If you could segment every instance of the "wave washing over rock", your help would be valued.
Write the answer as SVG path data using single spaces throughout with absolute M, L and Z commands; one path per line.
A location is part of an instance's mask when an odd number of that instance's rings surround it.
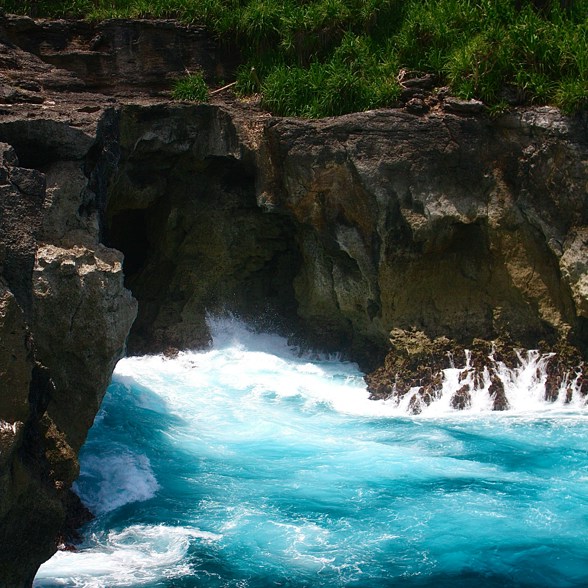
M 502 373 L 511 408 L 497 415 L 487 397 L 473 399 L 470 411 L 455 411 L 448 402 L 458 383 L 457 370 L 447 370 L 443 395 L 416 417 L 408 415 L 406 403 L 370 400 L 361 374 L 353 363 L 301 355 L 278 337 L 253 333 L 230 319 L 213 324 L 214 346 L 210 351 L 182 353 L 172 359 L 156 356 L 122 360 L 81 458 L 82 472 L 76 487 L 83 499 L 93 503 L 99 515 L 85 530 L 86 539 L 75 552 L 61 552 L 41 568 L 34 585 L 43 588 L 62 586 L 236 587 L 299 586 L 532 587 L 536 588 L 581 587 L 588 581 L 588 543 L 583 522 L 588 513 L 586 463 L 588 455 L 588 415 L 585 399 L 552 403 L 538 398 L 538 363 L 533 353 L 530 364 Z M 125 473 L 110 459 L 111 454 L 129 466 Z
M 580 354 L 572 347 L 563 344 L 558 351 L 522 350 L 501 342 L 474 341 L 472 349 L 465 348 L 445 337 L 430 340 L 423 332 L 394 329 L 390 336 L 391 349 L 383 365 L 366 377 L 372 400 L 383 399 L 401 406 L 411 414 L 451 409 L 480 411 L 526 410 L 534 406 L 562 405 L 582 406 L 587 402 L 588 388 L 587 369 Z

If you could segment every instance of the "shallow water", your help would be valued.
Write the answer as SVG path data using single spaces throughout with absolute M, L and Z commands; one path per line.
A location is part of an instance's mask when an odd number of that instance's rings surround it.
M 552 405 L 541 401 L 533 367 L 508 375 L 511 412 L 498 414 L 489 411 L 489 402 L 480 397 L 469 411 L 454 412 L 444 399 L 417 417 L 408 417 L 403 406 L 369 400 L 362 376 L 354 364 L 300 357 L 280 337 L 253 334 L 236 321 L 214 322 L 215 346 L 210 351 L 180 354 L 177 358 L 147 357 L 121 360 L 81 457 L 82 471 L 76 490 L 98 517 L 86 528 L 86 540 L 77 553 L 60 552 L 40 569 L 34 586 L 244 587 L 301 586 L 373 587 L 378 586 L 435 587 L 588 587 L 588 416 L 581 402 Z M 446 373 L 449 388 L 455 374 Z

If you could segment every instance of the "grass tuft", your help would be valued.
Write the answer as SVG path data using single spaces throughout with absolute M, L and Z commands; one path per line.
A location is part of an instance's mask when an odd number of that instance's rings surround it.
M 175 81 L 172 90 L 172 97 L 177 100 L 184 100 L 202 102 L 207 102 L 209 92 L 208 87 L 202 75 L 202 73 L 198 72 L 179 79 Z

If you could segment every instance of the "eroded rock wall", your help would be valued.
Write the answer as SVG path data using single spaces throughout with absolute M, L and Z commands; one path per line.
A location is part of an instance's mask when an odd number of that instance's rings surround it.
M 226 44 L 222 47 L 212 41 L 204 27 L 183 25 L 176 21 L 115 19 L 102 22 L 89 22 L 78 20 L 35 19 L 15 16 L 4 18 L 0 17 L 0 26 L 4 39 L 28 53 L 38 57 L 41 62 L 59 69 L 65 75 L 55 76 L 39 75 L 26 86 L 16 83 L 14 92 L 20 92 L 20 97 L 43 102 L 43 87 L 100 93 L 106 95 L 137 94 L 157 95 L 168 91 L 172 80 L 188 72 L 201 71 L 210 82 L 222 81 L 231 77 L 238 61 L 238 52 L 234 46 L 229 51 Z M 5 81 L 10 83 L 10 75 Z
M 228 105 L 160 106 L 122 108 L 120 115 L 120 161 L 110 188 L 107 210 L 108 240 L 126 254 L 127 282 L 141 303 L 131 340 L 135 352 L 202 345 L 208 339 L 203 320 L 207 312 L 230 310 L 251 318 L 274 312 L 319 347 L 345 352 L 368 368 L 378 365 L 388 348 L 390 329 L 416 330 L 433 339 L 444 335 L 460 345 L 496 339 L 527 347 L 568 342 L 586 352 L 585 280 L 588 162 L 586 119 L 565 117 L 549 108 L 513 113 L 498 119 L 437 113 L 421 117 L 391 109 L 319 121 L 264 118 Z
M 214 106 L 180 106 L 167 104 L 148 107 L 124 107 L 120 114 L 120 161 L 111 183 L 107 208 L 108 242 L 125 253 L 125 281 L 139 301 L 139 313 L 129 340 L 129 349 L 133 354 L 204 346 L 210 341 L 204 317 L 208 314 L 232 312 L 261 325 L 269 326 L 297 313 L 292 282 L 300 261 L 291 223 L 284 215 L 265 214 L 257 205 L 255 190 L 256 173 L 255 160 L 228 110 Z
M 310 329 L 340 348 L 349 342 L 354 356 L 360 358 L 371 342 L 380 349 L 392 328 L 416 329 L 434 338 L 443 335 L 465 344 L 477 337 L 489 340 L 501 337 L 525 346 L 565 338 L 586 349 L 584 267 L 587 256 L 586 239 L 588 172 L 588 137 L 585 117 L 567 118 L 548 107 L 530 111 L 513 113 L 496 120 L 436 113 L 421 118 L 401 111 L 379 111 L 321 121 L 273 120 L 266 129 L 271 162 L 260 188 L 259 200 L 267 209 L 291 215 L 298 225 L 297 238 L 304 261 L 295 282 L 299 313 Z
M 58 541 L 68 540 L 68 519 L 74 500 L 69 489 L 79 473 L 78 453 L 97 412 L 116 361 L 123 353 L 125 340 L 136 313 L 136 302 L 123 285 L 122 254 L 100 244 L 97 195 L 90 190 L 88 177 L 83 173 L 83 164 L 94 139 L 90 136 L 57 150 L 51 147 L 56 135 L 43 133 L 42 128 L 57 128 L 66 135 L 74 130 L 46 120 L 23 126 L 17 119 L 0 121 L 0 138 L 14 137 L 17 148 L 0 143 L 0 544 L 0 585 L 10 587 L 29 586 L 39 565 L 55 552 Z M 29 165 L 37 165 L 37 170 L 19 166 L 19 150 Z

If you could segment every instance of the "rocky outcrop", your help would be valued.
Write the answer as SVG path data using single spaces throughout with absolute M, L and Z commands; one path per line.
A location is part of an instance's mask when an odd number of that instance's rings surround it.
M 540 349 L 529 352 L 518 348 L 511 341 L 474 339 L 466 346 L 444 336 L 431 339 L 421 331 L 393 329 L 390 334 L 390 349 L 382 365 L 365 376 L 372 400 L 382 400 L 402 406 L 411 414 L 419 414 L 429 406 L 449 394 L 449 405 L 456 410 L 469 409 L 472 405 L 472 395 L 477 394 L 482 400 L 486 397 L 485 405 L 496 411 L 508 410 L 511 406 L 505 390 L 505 382 L 516 381 L 518 372 L 527 365 L 532 367 L 536 384 L 543 384 L 543 399 L 548 402 L 560 401 L 566 403 L 579 399 L 583 404 L 588 393 L 588 368 L 578 350 L 564 341 L 548 347 L 540 343 Z M 458 372 L 456 380 L 447 385 L 446 370 Z
M 502 337 L 527 347 L 568 338 L 586 351 L 582 266 L 586 257 L 584 234 L 587 217 L 588 144 L 585 118 L 568 119 L 550 108 L 513 113 L 496 120 L 445 114 L 417 117 L 401 111 L 379 111 L 321 121 L 273 120 L 265 130 L 272 164 L 260 189 L 260 200 L 267 209 L 284 212 L 296 220 L 303 259 L 295 284 L 300 316 L 310 325 L 315 325 L 329 341 L 348 342 L 357 358 L 370 342 L 379 349 L 391 328 L 418 329 L 433 338 L 445 335 L 464 345 L 478 338 L 490 340 Z
M 477 377 L 484 371 L 495 374 L 497 358 L 491 351 L 496 340 L 512 366 L 517 360 L 515 347 L 556 350 L 549 360 L 545 398 L 572 397 L 562 384 L 575 379 L 575 369 L 587 354 L 585 272 L 588 255 L 586 224 L 588 217 L 588 138 L 586 117 L 567 118 L 547 107 L 512 113 L 495 120 L 445 113 L 419 117 L 400 111 L 379 111 L 321 121 L 273 120 L 266 129 L 271 161 L 260 189 L 260 201 L 268 210 L 284 212 L 295 219 L 302 260 L 295 282 L 298 313 L 318 340 L 337 349 L 346 349 L 366 367 L 381 366 L 366 378 L 373 398 L 401 400 L 407 393 L 417 391 L 408 409 L 416 414 L 438 397 L 449 359 L 466 370 L 465 347 L 475 350 Z M 509 406 L 497 376 L 488 390 L 498 411 Z M 468 407 L 470 390 L 462 387 L 452 400 L 454 408 Z M 409 352 L 418 333 L 428 343 L 419 352 Z M 388 355 L 383 363 L 377 353 L 388 347 Z
M 51 149 L 55 136 L 51 130 L 60 126 L 47 120 L 22 132 L 21 122 L 2 121 L 3 138 L 10 136 L 15 125 L 21 129 L 16 141 L 26 158 L 38 157 L 43 170 L 20 167 L 17 151 L 5 143 L 0 144 L 0 440 L 0 540 L 3 546 L 0 558 L 0 586 L 29 586 L 39 565 L 54 553 L 58 541 L 69 540 L 68 511 L 74 503 L 70 488 L 79 471 L 77 454 L 95 417 L 115 363 L 123 352 L 125 340 L 136 312 L 136 303 L 123 285 L 122 254 L 100 244 L 96 194 L 92 193 L 81 167 L 93 137 Z M 58 136 L 76 133 L 67 126 Z
M 483 377 L 495 410 L 507 408 L 508 399 L 486 358 L 509 366 L 518 360 L 514 347 L 536 347 L 557 353 L 548 365 L 547 400 L 568 393 L 569 368 L 586 358 L 588 338 L 587 242 L 588 140 L 586 116 L 566 117 L 549 108 L 515 111 L 492 121 L 480 114 L 480 105 L 462 104 L 439 92 L 421 108 L 407 78 L 405 107 L 315 121 L 273 118 L 247 103 L 230 98 L 203 105 L 177 104 L 150 95 L 165 93 L 171 78 L 192 58 L 211 76 L 230 69 L 210 48 L 202 30 L 168 23 L 70 23 L 4 18 L 0 23 L 0 329 L 0 539 L 0 576 L 7 586 L 28 586 L 38 566 L 70 531 L 66 512 L 76 500 L 67 492 L 78 471 L 77 457 L 129 332 L 128 349 L 136 354 L 207 345 L 206 314 L 231 311 L 264 327 L 279 328 L 318 348 L 340 351 L 372 370 L 367 380 L 374 398 L 409 399 L 414 414 L 436 399 L 446 367 L 459 367 L 464 373 L 450 406 L 466 409 Z M 584 396 L 588 391 L 585 365 L 574 380 Z
M 584 120 L 566 118 L 547 108 L 513 114 L 496 121 L 444 114 L 419 118 L 401 111 L 380 111 L 321 121 L 258 118 L 255 126 L 234 106 L 159 106 L 123 109 L 120 115 L 121 159 L 110 189 L 107 213 L 110 242 L 127 254 L 127 281 L 142 303 L 131 341 L 136 351 L 191 346 L 207 340 L 201 326 L 206 311 L 232 310 L 253 318 L 267 311 L 294 318 L 317 346 L 347 352 L 365 366 L 376 365 L 387 348 L 390 328 L 419 329 L 432 338 L 446 336 L 462 346 L 480 338 L 490 341 L 498 338 L 524 347 L 568 341 L 586 351 L 583 292 L 588 154 Z
M 6 84 L 15 79 L 12 101 L 31 101 L 42 103 L 46 99 L 41 89 L 94 92 L 109 95 L 141 94 L 156 95 L 169 91 L 171 81 L 187 72 L 202 71 L 210 82 L 223 81 L 232 75 L 238 59 L 238 53 L 235 48 L 224 50 L 212 42 L 204 27 L 182 25 L 175 21 L 132 20 L 118 19 L 95 23 L 83 21 L 35 19 L 15 16 L 3 19 L 1 26 L 3 39 L 28 54 L 39 57 L 35 82 L 28 80 L 28 86 L 24 86 L 17 71 L 23 72 L 22 68 L 6 68 L 15 62 L 5 58 L 3 65 L 5 70 L 3 77 Z M 25 57 L 21 53 L 16 59 Z

